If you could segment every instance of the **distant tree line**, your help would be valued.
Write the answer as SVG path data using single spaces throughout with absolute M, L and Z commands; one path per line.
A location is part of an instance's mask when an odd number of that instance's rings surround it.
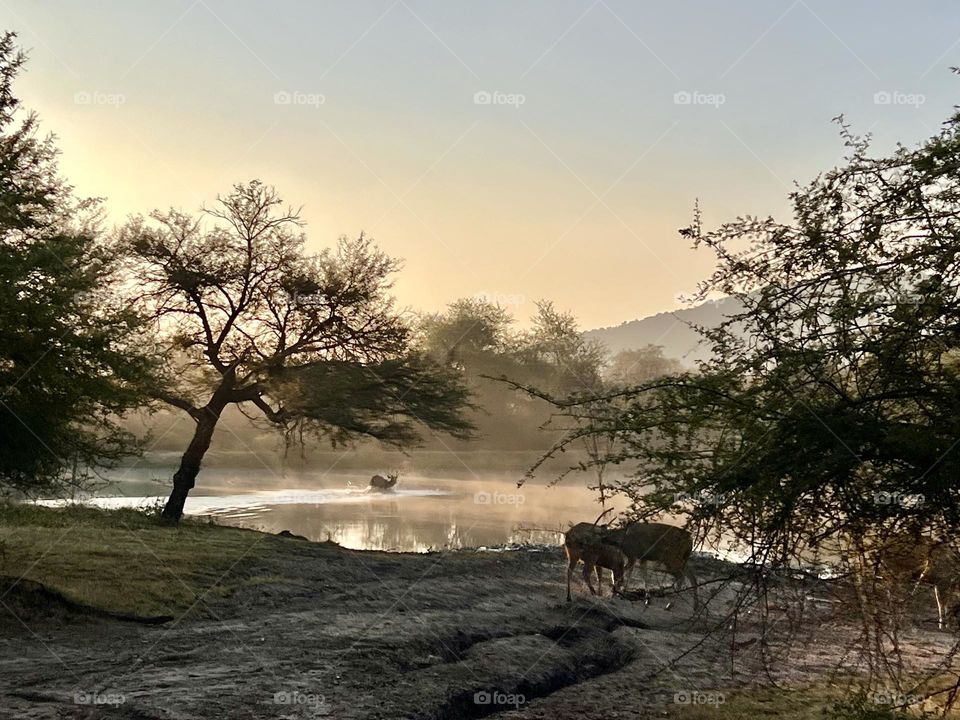
M 553 424 L 553 407 L 541 398 L 517 393 L 498 379 L 506 377 L 520 384 L 534 384 L 549 394 L 585 397 L 611 388 L 638 383 L 681 368 L 679 361 L 666 358 L 658 346 L 622 351 L 611 357 L 603 345 L 585 339 L 572 313 L 558 310 L 550 301 L 536 301 L 527 328 L 522 328 L 508 310 L 481 298 L 463 298 L 449 305 L 445 311 L 424 316 L 420 329 L 424 351 L 437 362 L 462 375 L 473 394 L 477 406 L 468 414 L 477 431 L 470 444 L 475 447 L 522 450 L 545 450 L 566 434 L 566 430 Z

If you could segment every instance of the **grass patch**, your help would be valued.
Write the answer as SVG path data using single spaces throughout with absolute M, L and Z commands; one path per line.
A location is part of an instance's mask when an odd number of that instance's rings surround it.
M 876 699 L 876 694 L 856 690 L 853 685 L 846 687 L 834 684 L 818 684 L 787 690 L 765 687 L 728 690 L 701 693 L 697 699 L 702 702 L 673 703 L 668 706 L 667 716 L 675 720 L 732 720 L 774 718 L 786 720 L 912 720 L 935 717 L 957 718 L 959 713 L 953 711 L 943 715 L 942 711 L 904 711 Z M 723 702 L 706 702 L 719 696 Z
M 0 575 L 36 581 L 78 603 L 114 612 L 138 615 L 180 615 L 192 607 L 194 612 L 205 614 L 204 602 L 197 602 L 198 595 L 207 600 L 228 594 L 246 581 L 246 565 L 275 541 L 253 532 L 187 519 L 178 526 L 163 524 L 154 512 L 131 509 L 106 510 L 76 505 L 54 508 L 23 504 L 0 504 Z
M 840 698 L 839 692 L 832 692 L 827 688 L 819 687 L 787 692 L 773 688 L 752 688 L 705 692 L 691 697 L 691 702 L 676 702 L 669 704 L 667 712 L 668 717 L 678 720 L 741 720 L 745 718 L 782 718 L 788 720 L 826 720 L 830 717 L 828 712 Z M 721 698 L 722 702 L 709 702 L 709 700 Z

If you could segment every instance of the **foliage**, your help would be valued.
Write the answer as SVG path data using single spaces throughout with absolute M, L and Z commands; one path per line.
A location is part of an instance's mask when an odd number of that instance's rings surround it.
M 426 355 L 458 373 L 473 392 L 477 407 L 469 416 L 478 429 L 478 438 L 487 447 L 518 449 L 545 449 L 558 440 L 563 431 L 550 426 L 551 405 L 538 398 L 519 396 L 497 379 L 509 378 L 518 383 L 536 383 L 556 393 L 587 393 L 600 387 L 605 354 L 601 347 L 584 340 L 574 317 L 568 313 L 557 311 L 550 302 L 538 301 L 528 331 L 517 330 L 510 312 L 484 299 L 464 298 L 449 305 L 445 312 L 427 315 L 421 321 L 420 342 Z
M 868 661 L 871 678 L 898 687 L 904 673 L 901 639 L 908 593 L 941 574 L 929 553 L 899 575 L 887 571 L 889 548 L 901 543 L 955 549 L 960 509 L 956 480 L 960 466 L 960 258 L 960 114 L 954 114 L 938 134 L 914 148 L 899 146 L 886 157 L 873 157 L 867 140 L 854 136 L 841 118 L 838 122 L 849 154 L 843 164 L 792 192 L 792 221 L 744 216 L 704 233 L 698 214 L 682 234 L 715 254 L 717 268 L 699 287 L 698 300 L 718 295 L 737 297 L 740 307 L 719 328 L 702 330 L 713 354 L 694 371 L 680 372 L 634 386 L 585 397 L 560 398 L 539 392 L 580 429 L 551 451 L 555 453 L 586 436 L 616 438 L 612 461 L 631 463 L 637 472 L 616 489 L 631 498 L 630 520 L 680 513 L 717 548 L 734 546 L 765 572 L 828 565 L 841 579 L 836 585 L 841 600 L 859 612 L 857 648 Z M 954 587 L 943 600 L 954 615 L 960 598 Z
M 121 233 L 131 272 L 140 289 L 139 304 L 155 321 L 157 332 L 170 348 L 166 382 L 154 388 L 155 397 L 190 414 L 198 426 L 177 473 L 165 515 L 178 519 L 222 412 L 229 405 L 240 405 L 293 434 L 312 432 L 341 440 L 361 434 L 396 443 L 415 440 L 414 422 L 435 430 L 465 436 L 470 428 L 459 412 L 467 404 L 467 392 L 452 375 L 412 353 L 411 331 L 389 293 L 391 277 L 400 265 L 362 235 L 356 240 L 341 239 L 335 248 L 309 255 L 298 213 L 284 204 L 273 189 L 257 181 L 237 186 L 199 219 L 173 210 L 132 220 Z
M 714 355 L 695 372 L 681 373 L 612 395 L 624 408 L 595 432 L 615 432 L 638 469 L 637 480 L 629 488 L 637 515 L 677 508 L 677 497 L 708 498 L 683 507 L 699 523 L 734 533 L 767 560 L 797 559 L 827 539 L 861 535 L 884 527 L 954 527 L 960 519 L 960 496 L 954 487 L 960 456 L 952 452 L 960 433 L 956 409 L 960 394 L 960 269 L 957 230 L 960 190 L 960 121 L 954 115 L 939 134 L 915 149 L 900 147 L 887 158 L 872 158 L 867 143 L 840 124 L 849 153 L 846 163 L 791 194 L 795 216 L 790 224 L 745 216 L 705 234 L 696 226 L 684 232 L 716 254 L 717 269 L 700 287 L 700 297 L 718 293 L 737 296 L 745 307 L 716 330 L 704 331 Z M 583 418 L 588 402 L 574 397 L 557 404 L 570 415 Z
M 679 374 L 683 371 L 683 364 L 677 359 L 664 356 L 662 347 L 657 345 L 648 345 L 643 348 L 623 350 L 614 355 L 604 373 L 604 379 L 610 386 L 625 387 L 642 385 L 663 376 Z
M 83 484 L 98 467 L 108 466 L 137 449 L 135 441 L 116 422 L 118 414 L 144 400 L 140 389 L 152 371 L 152 359 L 140 350 L 139 317 L 119 301 L 115 292 L 119 282 L 114 254 L 101 237 L 97 201 L 74 199 L 70 188 L 58 175 L 53 137 L 40 138 L 35 114 L 21 115 L 19 102 L 12 93 L 12 84 L 24 61 L 12 32 L 0 36 L 0 388 L 0 492 L 36 495 Z

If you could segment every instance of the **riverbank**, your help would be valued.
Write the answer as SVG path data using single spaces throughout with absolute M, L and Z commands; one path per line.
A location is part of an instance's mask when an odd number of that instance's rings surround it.
M 20 519 L 0 513 L 4 581 L 0 587 L 0 677 L 0 713 L 19 718 L 477 718 L 481 717 L 565 719 L 659 717 L 722 719 L 759 714 L 792 718 L 819 717 L 838 692 L 823 685 L 843 656 L 851 628 L 817 625 L 803 639 L 804 649 L 772 676 L 782 689 L 757 691 L 761 654 L 745 648 L 731 664 L 728 637 L 714 627 L 730 597 L 708 591 L 710 580 L 732 569 L 714 561 L 696 559 L 702 598 L 713 597 L 705 613 L 695 614 L 689 592 L 653 598 L 650 605 L 622 598 L 591 598 L 578 583 L 575 602 L 565 603 L 564 562 L 559 549 L 405 554 L 346 550 L 336 545 L 191 522 L 175 528 L 158 525 L 152 518 L 87 511 L 81 516 L 43 507 Z M 920 661 L 935 658 L 949 638 L 919 629 L 908 650 Z

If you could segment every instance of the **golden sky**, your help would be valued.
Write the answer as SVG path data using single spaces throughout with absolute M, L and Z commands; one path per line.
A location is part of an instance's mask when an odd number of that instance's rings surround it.
M 676 295 L 689 292 L 711 269 L 710 256 L 692 252 L 675 230 L 689 223 L 692 202 L 699 196 L 708 226 L 744 213 L 784 217 L 791 185 L 837 163 L 844 151 L 830 118 L 843 112 L 859 131 L 873 133 L 880 152 L 897 140 L 913 143 L 934 132 L 956 101 L 957 81 L 946 68 L 960 63 L 960 8 L 953 3 L 769 1 L 660 3 L 607 0 L 504 0 L 480 3 L 452 0 L 289 2 L 172 1 L 163 3 L 2 0 L 3 26 L 18 31 L 31 59 L 16 92 L 59 137 L 62 169 L 81 194 L 105 196 L 112 220 L 170 205 L 194 210 L 237 182 L 260 177 L 303 211 L 312 247 L 364 230 L 406 264 L 395 287 L 402 304 L 433 311 L 458 297 L 485 293 L 525 318 L 539 297 L 575 312 L 584 327 L 608 325 L 678 307 Z

